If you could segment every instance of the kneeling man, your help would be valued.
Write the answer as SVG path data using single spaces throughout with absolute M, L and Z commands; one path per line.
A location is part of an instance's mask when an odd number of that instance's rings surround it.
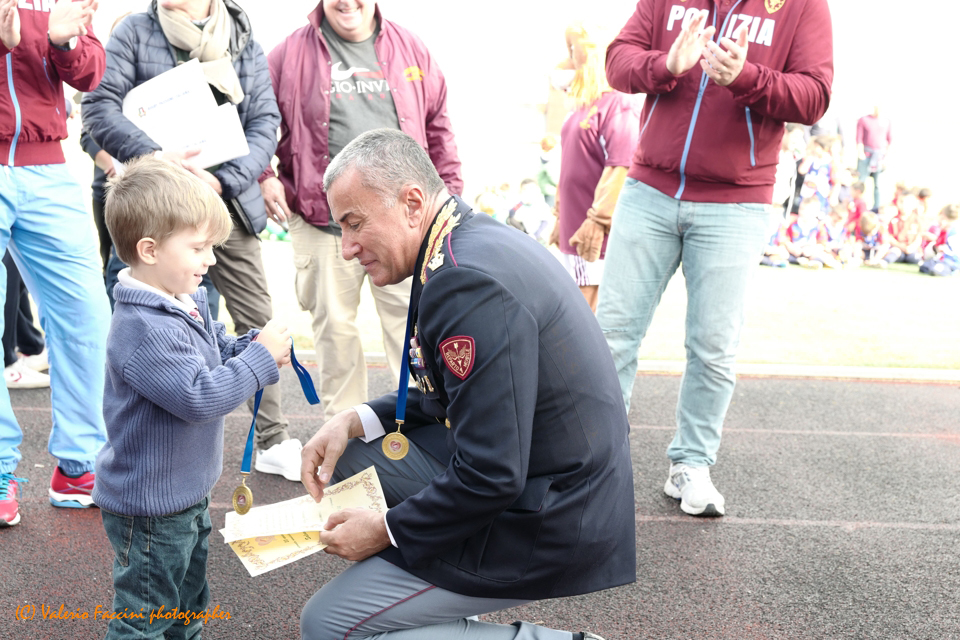
M 506 625 L 479 622 L 471 617 L 541 599 L 583 594 L 635 581 L 635 515 L 627 419 L 612 358 L 590 308 L 559 262 L 533 239 L 480 213 L 475 215 L 461 199 L 448 193 L 425 151 L 411 138 L 397 130 L 379 129 L 362 134 L 341 151 L 326 171 L 324 183 L 333 216 L 343 228 L 343 259 L 357 259 L 378 287 L 413 276 L 405 364 L 418 386 L 409 389 L 403 375 L 399 391 L 339 413 L 326 423 L 303 449 L 302 482 L 316 499 L 326 485 L 373 465 L 377 468 L 390 509 L 386 514 L 349 509 L 332 516 L 321 536 L 328 552 L 358 562 L 323 587 L 307 603 L 300 618 L 303 638 L 478 639 L 580 640 L 598 635 L 553 630 L 523 622 Z

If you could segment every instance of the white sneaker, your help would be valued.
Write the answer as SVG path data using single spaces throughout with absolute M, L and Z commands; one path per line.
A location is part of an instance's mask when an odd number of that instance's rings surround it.
M 298 439 L 288 439 L 265 450 L 258 450 L 255 467 L 258 472 L 280 475 L 291 481 L 299 481 L 301 477 L 300 471 L 301 467 L 301 453 L 302 445 Z
M 681 501 L 681 510 L 687 514 L 699 516 L 724 516 L 724 499 L 711 482 L 709 467 L 692 467 L 682 463 L 671 465 L 668 479 L 664 488 L 665 493 L 671 497 Z
M 28 367 L 39 372 L 46 372 L 50 367 L 47 348 L 45 347 L 39 354 L 28 356 L 21 354 L 19 356 L 20 360 Z
M 8 389 L 29 389 L 46 388 L 50 387 L 50 378 L 47 374 L 41 373 L 30 368 L 25 365 L 22 360 L 18 359 L 15 363 L 4 368 L 4 373 L 6 385 Z

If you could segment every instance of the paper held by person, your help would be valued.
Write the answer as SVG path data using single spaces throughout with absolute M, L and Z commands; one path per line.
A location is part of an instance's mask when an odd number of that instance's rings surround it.
M 200 153 L 191 160 L 201 168 L 208 168 L 248 154 L 249 149 L 236 106 L 228 103 L 218 106 L 197 60 L 193 59 L 165 72 L 130 90 L 123 99 L 122 113 L 166 151 L 183 151 L 200 148 Z
M 387 510 L 385 499 L 375 468 L 371 467 L 341 482 L 327 488 L 321 501 L 316 502 L 308 495 L 277 503 L 253 508 L 243 516 L 231 511 L 226 514 L 225 527 L 219 531 L 252 576 L 257 576 L 322 550 L 326 546 L 319 541 L 319 532 L 329 516 L 338 511 L 349 508 L 364 508 L 383 513 Z

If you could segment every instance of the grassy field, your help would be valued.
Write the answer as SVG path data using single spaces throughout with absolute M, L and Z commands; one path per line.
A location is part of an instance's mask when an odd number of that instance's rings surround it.
M 740 363 L 960 369 L 960 278 L 935 278 L 918 274 L 916 266 L 895 265 L 885 271 L 865 268 L 841 271 L 811 271 L 796 267 L 781 269 L 758 267 L 747 305 L 747 314 L 738 359 Z M 276 313 L 293 325 L 296 344 L 301 349 L 312 349 L 312 333 L 309 314 L 300 310 L 294 297 L 292 251 L 288 242 L 263 242 L 263 253 Z M 668 286 L 640 352 L 641 360 L 682 361 L 686 301 L 683 277 L 678 273 Z M 366 352 L 383 352 L 380 325 L 368 290 L 364 291 L 359 317 Z

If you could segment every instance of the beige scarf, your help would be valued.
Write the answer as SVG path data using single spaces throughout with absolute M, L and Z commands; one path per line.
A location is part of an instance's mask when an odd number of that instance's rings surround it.
M 198 59 L 208 83 L 226 95 L 233 104 L 238 104 L 243 100 L 244 94 L 230 56 L 229 49 L 231 30 L 231 18 L 222 0 L 211 0 L 209 19 L 201 31 L 183 12 L 157 7 L 160 25 L 165 37 L 174 47 L 188 52 L 191 59 Z

